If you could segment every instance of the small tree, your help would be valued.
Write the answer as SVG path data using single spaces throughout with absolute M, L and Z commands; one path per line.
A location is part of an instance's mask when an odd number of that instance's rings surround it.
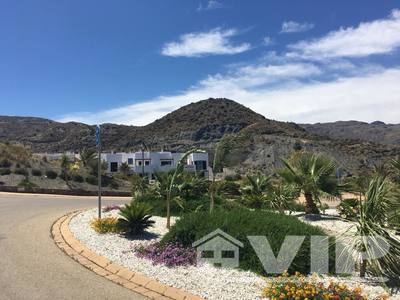
M 143 177 L 137 174 L 133 174 L 131 181 L 132 185 L 132 192 L 133 196 L 138 195 L 136 194 L 142 195 L 146 193 L 149 189 L 149 181 L 147 177 L 143 176 Z
M 120 167 L 120 172 L 125 176 L 127 176 L 128 175 L 130 171 L 130 167 L 129 167 L 128 163 L 125 162 L 121 164 Z
M 321 193 L 322 194 L 338 195 L 338 182 L 335 176 L 335 164 L 327 157 L 317 154 L 302 151 L 293 154 L 289 160 L 283 160 L 285 167 L 284 169 L 278 170 L 278 173 L 287 183 L 295 186 L 304 194 L 306 202 L 306 214 L 320 214 L 315 201 L 319 202 Z
M 270 177 L 264 175 L 260 173 L 254 173 L 252 174 L 247 174 L 244 184 L 241 189 L 241 193 L 243 194 L 242 199 L 243 203 L 247 206 L 251 208 L 255 208 L 259 209 L 264 205 L 267 200 L 267 195 L 271 187 Z
M 83 148 L 81 152 L 80 150 L 80 159 L 84 167 L 88 167 L 90 163 L 91 163 L 96 160 L 97 154 L 96 155 L 96 150 L 93 148 Z
M 70 164 L 71 163 L 67 155 L 64 153 L 61 157 L 60 163 L 61 173 L 62 178 L 66 181 L 67 185 L 68 185 L 69 174 Z
M 176 180 L 183 172 L 185 163 L 189 155 L 196 152 L 205 152 L 202 150 L 197 149 L 194 149 L 187 151 L 181 158 L 178 162 L 176 168 L 172 174 L 169 181 L 169 186 L 167 192 L 166 198 L 167 218 L 167 224 L 166 226 L 169 230 L 170 226 L 170 206 L 171 200 L 174 195 L 174 191 L 176 191 Z
M 226 155 L 228 154 L 232 147 L 232 145 L 231 140 L 227 137 L 225 136 L 218 142 L 215 148 L 212 167 L 212 175 L 211 182 L 209 187 L 210 201 L 210 212 L 212 212 L 214 208 L 215 204 L 215 196 L 217 188 L 215 174 L 222 171 Z

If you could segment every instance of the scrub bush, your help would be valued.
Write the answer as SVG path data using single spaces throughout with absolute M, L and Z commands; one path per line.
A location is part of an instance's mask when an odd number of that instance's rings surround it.
M 28 170 L 24 168 L 16 168 L 14 171 L 15 174 L 21 175 L 28 176 Z
M 45 172 L 47 178 L 52 179 L 56 179 L 58 175 L 57 174 L 55 171 L 51 170 L 47 170 L 46 173 Z
M 42 171 L 38 169 L 32 169 L 31 172 L 32 176 L 42 176 Z
M 8 168 L 1 168 L 0 171 L 0 176 L 3 175 L 9 175 L 11 174 L 11 170 Z
M 323 236 L 327 235 L 320 229 L 304 223 L 294 217 L 267 211 L 252 211 L 245 209 L 237 209 L 232 211 L 216 210 L 211 214 L 208 212 L 200 212 L 188 214 L 181 217 L 164 237 L 160 243 L 178 243 L 186 247 L 191 246 L 193 242 L 219 228 L 244 244 L 244 248 L 240 249 L 240 268 L 246 270 L 250 270 L 262 275 L 268 275 L 265 271 L 256 253 L 248 240 L 247 236 L 266 236 L 270 244 L 273 251 L 277 255 L 286 236 L 305 236 L 305 239 L 300 248 L 289 269 L 290 274 L 296 271 L 306 274 L 310 272 L 310 236 L 314 235 Z M 334 249 L 330 249 L 330 269 L 333 270 L 334 266 Z

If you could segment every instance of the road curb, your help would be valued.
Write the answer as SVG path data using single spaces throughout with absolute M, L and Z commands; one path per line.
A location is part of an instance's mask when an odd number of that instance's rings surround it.
M 202 300 L 200 296 L 193 295 L 181 289 L 168 286 L 137 272 L 133 272 L 112 262 L 106 258 L 95 253 L 77 240 L 71 232 L 69 228 L 69 223 L 72 218 L 80 212 L 76 211 L 63 216 L 54 222 L 51 228 L 51 234 L 56 245 L 67 255 L 86 268 L 107 279 L 126 288 L 151 299 L 155 299 L 160 300 L 164 299 L 183 300 Z

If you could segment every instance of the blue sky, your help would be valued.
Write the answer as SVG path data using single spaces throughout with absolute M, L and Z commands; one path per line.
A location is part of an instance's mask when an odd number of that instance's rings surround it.
M 394 123 L 400 123 L 400 1 L 260 1 L 130 1 L 8 1 L 0 0 L 0 114 L 37 116 L 64 121 L 74 120 L 92 124 L 108 122 L 123 124 L 144 125 L 183 105 L 210 97 L 226 97 L 237 101 L 270 118 L 298 122 L 321 122 L 354 119 L 366 121 L 381 120 Z

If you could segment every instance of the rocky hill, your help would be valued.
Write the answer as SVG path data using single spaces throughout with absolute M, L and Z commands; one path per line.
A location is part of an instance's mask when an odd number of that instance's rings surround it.
M 266 119 L 262 116 L 231 100 L 225 99 L 209 99 L 187 105 L 145 126 L 140 127 L 109 124 L 103 124 L 103 150 L 114 150 L 137 149 L 143 143 L 155 150 L 166 148 L 176 150 L 189 147 L 194 144 L 203 146 L 218 141 L 224 134 L 237 132 L 249 125 Z M 94 137 L 95 127 L 76 122 L 62 123 L 40 118 L 0 116 L 0 141 L 17 142 L 29 147 L 35 152 L 53 152 L 74 151 L 94 145 Z
M 375 164 L 382 160 L 394 157 L 400 153 L 400 145 L 395 145 L 395 139 L 389 144 L 391 134 L 387 134 L 386 144 L 378 143 L 378 139 L 367 139 L 368 134 L 353 135 L 349 133 L 340 135 L 331 133 L 341 130 L 317 130 L 315 125 L 299 125 L 292 123 L 270 120 L 246 107 L 228 99 L 208 99 L 187 105 L 145 126 L 138 127 L 109 124 L 103 124 L 103 147 L 104 151 L 138 150 L 144 142 L 150 150 L 178 150 L 183 151 L 195 146 L 208 150 L 212 152 L 214 146 L 223 136 L 231 138 L 236 146 L 230 155 L 229 164 L 232 168 L 243 170 L 249 168 L 258 168 L 268 172 L 280 165 L 281 157 L 285 157 L 298 148 L 302 148 L 325 153 L 333 157 L 339 165 L 351 172 L 357 172 L 369 169 Z M 0 141 L 19 143 L 29 147 L 35 152 L 52 152 L 77 151 L 85 147 L 92 147 L 94 143 L 94 126 L 74 122 L 60 123 L 44 119 L 27 117 L 0 117 Z M 385 125 L 375 124 L 380 128 Z
M 386 124 L 380 121 L 377 121 L 370 123 L 355 121 L 339 121 L 337 122 L 309 124 L 303 124 L 300 126 L 313 133 L 335 139 L 350 139 L 370 142 L 400 145 L 400 124 Z

